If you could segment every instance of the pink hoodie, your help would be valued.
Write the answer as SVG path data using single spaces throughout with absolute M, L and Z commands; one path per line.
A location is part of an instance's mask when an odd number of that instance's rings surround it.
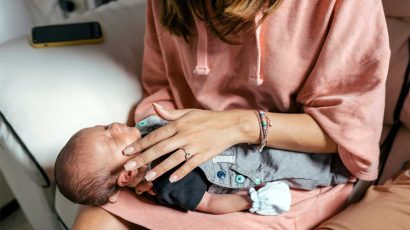
M 195 21 L 199 37 L 193 37 L 188 45 L 182 37 L 173 36 L 160 25 L 158 1 L 148 1 L 147 20 L 142 78 L 142 82 L 146 94 L 136 110 L 136 121 L 153 112 L 151 104 L 156 102 L 168 108 L 198 108 L 219 111 L 237 108 L 250 109 L 259 109 L 273 112 L 292 113 L 309 113 L 337 144 L 340 156 L 352 174 L 361 179 L 370 180 L 376 179 L 379 153 L 379 140 L 381 133 L 384 107 L 385 85 L 390 53 L 386 25 L 381 1 L 319 1 L 305 1 L 285 0 L 264 22 L 254 33 L 245 32 L 238 35 L 244 42 L 240 45 L 230 45 L 223 42 L 211 33 L 205 22 L 199 20 Z
M 158 0 L 148 0 L 142 81 L 146 95 L 137 108 L 135 117 L 137 121 L 153 112 L 151 104 L 156 102 L 168 108 L 199 108 L 219 111 L 236 108 L 257 109 L 275 112 L 290 113 L 309 113 L 337 144 L 339 153 L 344 163 L 353 174 L 360 179 L 371 180 L 376 178 L 379 153 L 379 140 L 381 133 L 384 106 L 385 84 L 390 53 L 386 25 L 382 6 L 380 0 L 310 0 L 306 1 L 286 0 L 264 22 L 254 33 L 244 32 L 238 35 L 245 41 L 240 45 L 230 45 L 221 41 L 211 33 L 204 22 L 195 20 L 199 37 L 193 37 L 188 45 L 181 37 L 171 36 L 160 24 Z M 127 220 L 152 229 L 271 229 L 311 229 L 340 210 L 352 190 L 352 183 L 306 191 L 292 190 L 292 207 L 290 211 L 275 217 L 264 217 L 242 212 L 223 215 L 213 215 L 196 212 L 183 213 L 172 209 L 135 199 L 135 194 L 123 191 L 117 203 L 105 205 L 105 209 Z

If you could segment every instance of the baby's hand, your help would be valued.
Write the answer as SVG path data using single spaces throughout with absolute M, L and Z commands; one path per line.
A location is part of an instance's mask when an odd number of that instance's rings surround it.
M 151 195 L 155 195 L 155 194 L 152 189 L 153 185 L 151 181 L 146 181 L 144 178 L 149 168 L 147 165 L 138 169 L 138 174 L 136 177 L 135 181 L 137 182 L 134 187 L 135 192 L 139 195 L 145 192 L 147 192 Z
M 264 215 L 273 216 L 278 215 L 289 210 L 291 205 L 291 194 L 289 186 L 285 183 L 281 181 L 275 181 L 267 183 L 261 188 L 257 191 L 253 188 L 249 189 L 251 199 L 253 202 L 252 207 L 249 211 L 252 213 L 256 213 L 260 215 Z
M 156 195 L 152 188 L 152 187 L 148 189 L 150 190 L 144 191 L 151 195 L 155 196 Z M 137 194 L 140 195 L 144 192 L 137 189 L 139 188 L 135 187 L 134 189 Z

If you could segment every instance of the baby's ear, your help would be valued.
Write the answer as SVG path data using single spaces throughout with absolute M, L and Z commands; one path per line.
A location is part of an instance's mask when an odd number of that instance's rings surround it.
M 121 191 L 117 191 L 117 192 L 109 197 L 109 203 L 116 203 L 117 199 L 118 201 L 119 192 Z
M 123 170 L 122 170 L 117 180 L 117 182 L 118 186 L 123 187 L 127 186 L 128 185 L 133 182 L 133 178 L 138 174 L 138 170 L 129 171 Z
M 118 186 L 123 187 L 127 185 L 130 181 L 131 179 L 131 175 L 132 171 L 130 171 L 122 170 L 117 180 L 117 182 Z

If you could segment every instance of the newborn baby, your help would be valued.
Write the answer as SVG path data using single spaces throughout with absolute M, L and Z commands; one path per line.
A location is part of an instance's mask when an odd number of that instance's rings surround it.
M 261 153 L 249 146 L 234 146 L 199 167 L 177 182 L 170 183 L 169 180 L 172 170 L 153 181 L 153 189 L 160 203 L 187 210 L 196 210 L 216 214 L 221 214 L 246 210 L 263 215 L 277 215 L 290 209 L 291 201 L 289 186 L 294 188 L 305 189 L 312 189 L 318 186 L 325 186 L 347 182 L 349 175 L 338 158 L 336 154 L 315 154 L 295 153 L 279 150 L 267 150 Z M 125 171 L 123 165 L 134 156 L 123 156 L 122 150 L 148 132 L 166 123 L 154 115 L 137 124 L 140 129 L 116 123 L 106 126 L 97 126 L 80 130 L 68 142 L 61 151 L 56 161 L 55 168 L 55 178 L 58 188 L 67 198 L 76 203 L 91 205 L 103 205 L 124 186 L 134 187 L 138 177 L 142 179 L 141 171 Z M 260 176 L 266 184 L 256 191 L 255 186 L 262 185 L 260 178 L 252 179 L 253 175 L 244 176 L 235 172 L 247 167 L 249 151 L 251 151 L 253 161 L 260 170 L 254 174 L 260 174 L 261 169 L 266 175 Z M 235 189 L 248 188 L 250 194 L 242 195 L 237 193 L 227 194 L 218 194 L 206 192 L 210 187 L 216 185 Z M 263 166 L 267 156 L 269 165 L 275 165 L 275 170 Z M 295 167 L 294 161 L 304 165 L 305 170 Z M 162 159 L 152 162 L 152 167 Z M 228 179 L 231 173 L 234 179 Z M 288 165 L 295 169 L 290 171 Z M 229 158 L 228 162 L 220 161 Z M 245 160 L 245 164 L 241 164 L 241 160 Z M 237 165 L 231 160 L 236 159 Z

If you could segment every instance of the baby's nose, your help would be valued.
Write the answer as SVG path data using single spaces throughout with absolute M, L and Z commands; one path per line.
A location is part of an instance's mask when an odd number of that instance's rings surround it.
M 122 126 L 125 126 L 123 124 L 116 122 L 113 123 L 109 126 L 114 129 L 121 129 Z

